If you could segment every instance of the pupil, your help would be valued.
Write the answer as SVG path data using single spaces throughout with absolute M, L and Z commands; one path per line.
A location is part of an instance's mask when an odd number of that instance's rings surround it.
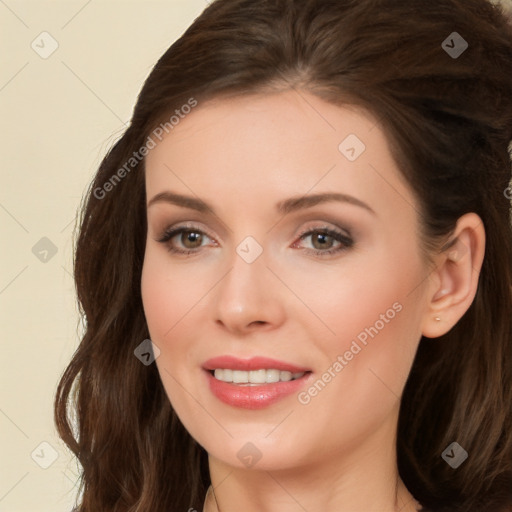
M 191 244 L 194 248 L 201 244 L 202 239 L 201 241 L 202 236 L 198 233 L 190 232 L 184 232 L 185 237 L 183 241 L 186 242 L 183 244 L 187 247 L 191 246 L 187 244 Z M 196 243 L 199 242 L 199 244 Z
M 327 239 L 332 237 L 330 235 L 326 234 L 317 234 L 315 238 L 314 239 L 314 243 L 315 247 L 318 243 L 318 247 L 315 248 L 324 248 L 329 245 L 329 241 Z

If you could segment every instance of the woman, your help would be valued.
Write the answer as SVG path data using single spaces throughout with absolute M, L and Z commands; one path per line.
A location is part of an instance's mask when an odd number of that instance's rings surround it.
M 88 329 L 60 383 L 55 402 L 58 432 L 83 465 L 81 511 L 342 511 L 512 511 L 512 237 L 510 223 L 510 157 L 507 149 L 512 137 L 512 31 L 502 11 L 485 0 L 355 0 L 216 0 L 158 61 L 139 95 L 130 126 L 103 161 L 86 197 L 76 249 L 75 274 L 78 296 Z M 69 398 L 76 385 L 77 435 L 68 421 Z

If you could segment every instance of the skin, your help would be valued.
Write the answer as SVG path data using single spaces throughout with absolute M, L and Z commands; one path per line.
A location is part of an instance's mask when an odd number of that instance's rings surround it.
M 144 308 L 152 341 L 162 350 L 156 362 L 166 392 L 183 425 L 208 452 L 211 478 L 219 508 L 223 512 L 245 511 L 274 512 L 324 511 L 383 512 L 415 510 L 414 500 L 399 478 L 394 449 L 400 398 L 422 334 L 432 339 L 445 333 L 458 321 L 473 301 L 485 247 L 485 234 L 478 215 L 471 213 L 459 218 L 453 237 L 459 241 L 450 251 L 434 255 L 434 267 L 429 267 L 419 251 L 417 202 L 392 159 L 384 132 L 370 115 L 355 108 L 334 106 L 306 92 L 287 91 L 278 93 L 217 100 L 200 104 L 151 150 L 146 161 L 147 201 L 164 190 L 208 201 L 216 214 L 200 212 L 161 201 L 148 206 L 148 235 L 141 283 Z M 403 307 L 306 406 L 299 402 L 295 393 L 260 411 L 236 408 L 219 401 L 206 386 L 202 364 L 211 357 L 228 354 L 244 358 L 261 355 L 309 367 L 313 383 L 347 351 L 358 334 L 371 326 L 397 302 Z M 288 198 L 325 192 L 344 192 L 371 206 L 374 213 L 354 204 L 331 201 L 285 215 L 277 213 L 274 205 Z M 318 236 L 299 237 L 308 228 L 349 231 L 354 243 L 341 252 L 322 257 L 313 253 L 338 248 L 340 243 L 328 237 L 318 244 Z M 206 235 L 195 244 L 179 234 L 166 244 L 157 241 L 165 229 L 186 222 Z M 337 147 L 351 133 L 365 143 L 366 150 L 351 163 Z M 236 247 L 249 235 L 264 249 L 261 255 L 250 265 L 236 253 Z M 249 469 L 236 455 L 250 441 L 261 452 L 261 459 Z M 169 252 L 168 245 L 195 250 L 188 256 Z

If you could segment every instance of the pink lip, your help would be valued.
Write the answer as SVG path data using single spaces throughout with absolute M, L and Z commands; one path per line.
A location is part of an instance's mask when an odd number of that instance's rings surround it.
M 219 400 L 229 405 L 240 408 L 253 410 L 265 408 L 290 395 L 296 393 L 312 379 L 311 370 L 284 362 L 262 357 L 256 357 L 244 360 L 229 356 L 221 356 L 206 361 L 203 366 L 210 390 Z M 262 369 L 276 369 L 282 371 L 289 371 L 293 373 L 308 372 L 300 378 L 292 381 L 271 383 L 252 386 L 229 383 L 218 380 L 211 374 L 212 369 L 231 369 L 248 371 Z
M 207 370 L 224 369 L 228 369 L 248 371 L 262 369 L 276 369 L 282 371 L 289 371 L 293 373 L 304 372 L 311 371 L 307 368 L 301 367 L 281 361 L 264 357 L 254 357 L 247 359 L 240 359 L 233 356 L 226 355 L 213 358 L 208 360 L 204 363 L 203 368 Z

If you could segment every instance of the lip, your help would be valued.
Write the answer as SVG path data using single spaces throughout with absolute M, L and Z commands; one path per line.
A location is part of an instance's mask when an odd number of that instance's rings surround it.
M 207 360 L 203 365 L 204 370 L 229 369 L 247 371 L 263 369 L 276 369 L 282 371 L 289 371 L 293 373 L 312 371 L 310 369 L 285 362 L 265 357 L 254 357 L 247 359 L 241 359 L 233 356 L 225 355 Z
M 210 391 L 222 402 L 234 407 L 251 410 L 263 409 L 293 394 L 298 393 L 301 388 L 305 387 L 312 378 L 311 370 L 292 364 L 264 357 L 255 357 L 248 359 L 241 359 L 231 356 L 221 356 L 209 360 L 204 363 L 203 368 Z M 282 371 L 289 371 L 293 373 L 306 372 L 303 376 L 298 379 L 284 382 L 269 383 L 252 386 L 229 383 L 217 380 L 210 371 L 218 368 L 248 371 L 262 369 L 276 369 Z

